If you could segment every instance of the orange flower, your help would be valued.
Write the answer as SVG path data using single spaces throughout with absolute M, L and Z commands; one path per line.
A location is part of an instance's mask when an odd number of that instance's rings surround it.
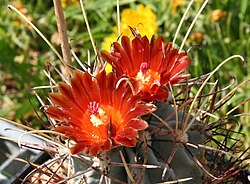
M 56 131 L 66 134 L 70 138 L 72 139 L 77 143 L 70 149 L 73 154 L 83 151 L 93 156 L 97 155 L 99 151 L 105 151 L 110 150 L 113 146 L 118 145 L 133 147 L 136 145 L 136 138 L 138 138 L 138 131 L 146 129 L 148 126 L 147 122 L 141 119 L 139 117 L 146 114 L 154 107 L 142 102 L 139 96 L 133 96 L 131 90 L 127 85 L 121 83 L 116 90 L 116 83 L 117 79 L 113 72 L 107 75 L 106 76 L 105 70 L 93 77 L 87 72 L 76 71 L 71 81 L 71 86 L 64 83 L 58 83 L 59 92 L 50 94 L 50 98 L 55 105 L 51 106 L 45 111 L 47 115 L 59 121 L 60 126 L 56 127 Z
M 166 44 L 166 43 L 163 37 L 158 37 L 157 39 L 153 36 L 150 42 L 146 36 L 142 37 L 138 34 L 131 42 L 127 36 L 123 36 L 121 40 L 121 45 L 116 42 L 113 45 L 114 50 L 110 53 L 106 51 L 101 51 L 102 56 L 107 62 L 111 64 L 117 75 L 120 78 L 124 77 L 129 79 L 131 83 L 132 83 L 136 93 L 140 93 L 143 97 L 144 100 L 149 101 L 157 100 L 160 101 L 166 99 L 168 96 L 168 92 L 165 88 L 169 86 L 177 83 L 181 80 L 189 77 L 189 74 L 181 74 L 181 72 L 187 68 L 190 64 L 190 60 L 187 55 L 187 53 L 181 53 L 179 54 L 177 49 L 172 48 L 172 44 Z
M 227 14 L 227 12 L 225 11 L 219 10 L 221 9 L 216 9 L 215 11 L 214 9 L 211 13 L 211 20 L 214 22 L 218 22 L 222 20 Z
M 198 43 L 201 43 L 203 39 L 204 35 L 204 33 L 200 32 L 194 32 L 191 36 L 192 39 Z
M 27 10 L 26 8 L 22 3 L 20 0 L 15 0 L 17 1 L 14 1 L 10 4 L 13 4 L 11 5 L 18 9 L 21 13 L 25 15 L 28 20 L 32 21 L 33 19 L 33 18 L 30 14 L 29 15 Z M 16 17 L 18 18 L 13 22 L 15 24 L 13 25 L 20 26 L 21 23 L 22 25 L 22 19 L 20 17 Z M 23 25 L 26 27 L 24 28 L 30 29 L 30 27 L 28 23 L 26 21 Z
M 187 3 L 185 1 L 181 0 L 172 0 L 171 3 L 171 12 L 174 12 L 172 13 L 176 12 L 178 8 L 183 6 Z

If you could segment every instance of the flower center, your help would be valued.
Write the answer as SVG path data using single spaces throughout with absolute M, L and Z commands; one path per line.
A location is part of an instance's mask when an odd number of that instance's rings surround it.
M 99 107 L 99 103 L 98 103 L 95 101 L 91 102 L 90 102 L 88 106 L 88 110 L 91 114 L 90 117 L 90 121 L 93 125 L 93 126 L 97 127 L 101 125 L 104 125 L 108 123 L 109 119 L 106 113 L 103 109 Z
M 157 85 L 160 86 L 160 75 L 158 73 L 151 70 L 146 62 L 143 62 L 140 67 L 140 70 L 135 77 L 135 80 L 139 81 L 141 84 L 140 88 L 141 88 L 142 91 L 149 91 L 153 85 Z

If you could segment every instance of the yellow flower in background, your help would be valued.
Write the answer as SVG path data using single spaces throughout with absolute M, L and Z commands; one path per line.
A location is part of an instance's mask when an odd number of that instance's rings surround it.
M 121 14 L 121 32 L 123 36 L 127 36 L 131 35 L 131 31 L 128 26 L 130 26 L 137 29 L 142 37 L 145 35 L 149 38 L 153 37 L 151 36 L 157 33 L 157 21 L 156 16 L 152 10 L 151 10 L 150 6 L 145 6 L 141 4 L 139 4 L 136 10 L 132 9 L 124 9 Z
M 121 33 L 123 36 L 127 36 L 131 39 L 133 39 L 133 37 L 130 29 L 129 26 L 136 29 L 140 34 L 141 36 L 145 36 L 145 35 L 149 38 L 158 33 L 157 32 L 158 27 L 157 24 L 157 19 L 155 14 L 150 7 L 151 6 L 145 6 L 141 4 L 137 6 L 137 9 L 133 9 L 129 8 L 125 9 L 121 12 L 121 18 L 120 27 Z M 117 41 L 118 37 L 119 37 L 118 33 L 118 29 L 116 25 L 113 29 L 113 33 L 109 35 L 109 36 L 105 38 L 102 44 L 102 49 L 105 50 L 110 51 L 111 46 L 113 42 Z M 105 71 L 108 73 L 112 71 L 112 68 L 110 64 L 106 64 Z
M 77 1 L 79 0 L 62 0 L 62 7 L 65 8 L 66 6 L 73 5 L 79 2 Z
M 145 6 L 141 4 L 137 6 L 137 9 L 133 9 L 129 8 L 123 10 L 121 14 L 121 20 L 120 24 L 121 34 L 124 36 L 129 36 L 131 35 L 131 31 L 129 27 L 136 28 L 140 34 L 142 36 L 146 35 L 149 39 L 150 38 L 155 34 L 157 33 L 157 27 L 158 29 L 156 16 L 150 7 L 149 6 Z M 119 35 L 118 34 L 118 29 L 116 25 L 113 29 L 114 30 L 112 34 L 104 39 L 104 41 L 102 44 L 102 49 L 105 50 L 109 51 L 112 43 L 116 41 L 117 41 Z M 132 36 L 131 39 L 133 38 Z
M 105 37 L 103 42 L 102 43 L 102 50 L 105 50 L 110 51 L 111 46 L 113 42 L 115 42 L 118 38 L 118 33 L 113 33 L 109 35 L 110 36 Z

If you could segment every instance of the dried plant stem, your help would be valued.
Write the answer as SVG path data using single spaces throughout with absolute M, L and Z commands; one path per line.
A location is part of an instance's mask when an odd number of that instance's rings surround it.
M 88 20 L 86 12 L 84 6 L 83 0 L 80 0 L 80 3 L 81 7 L 85 22 L 88 32 L 92 45 L 95 55 L 96 56 L 98 56 L 97 48 L 96 47 L 93 37 L 90 26 Z M 98 60 L 99 64 L 103 65 L 102 61 L 98 58 L 100 57 L 97 57 L 97 62 Z
M 173 90 L 171 85 L 169 81 L 169 86 L 171 94 L 172 99 L 174 104 L 174 108 L 176 117 L 176 121 L 175 130 L 178 130 L 179 123 L 178 112 L 178 107 L 176 103 Z
M 178 34 L 183 23 L 185 18 L 186 18 L 186 16 L 190 8 L 194 1 L 195 0 L 191 0 L 183 15 L 181 20 L 176 31 L 174 38 L 172 42 L 173 46 L 175 45 L 175 42 L 177 38 Z
M 20 135 L 17 142 L 19 147 L 21 147 L 22 139 L 25 135 L 31 135 L 35 137 L 39 138 L 52 145 L 56 145 L 56 146 L 64 148 L 65 146 L 65 145 L 55 140 L 51 137 L 50 136 L 45 134 L 46 133 L 51 133 L 56 135 L 65 136 L 64 134 L 57 132 L 56 132 L 52 130 L 34 130 L 26 132 L 27 131 L 16 129 L 17 130 L 11 129 L 12 130 L 20 132 L 22 132 L 24 133 Z M 39 134 L 41 135 L 38 135 Z
M 156 114 L 152 112 L 150 113 L 156 118 L 164 125 L 171 131 L 171 134 L 175 135 L 174 130 L 167 122 L 168 119 L 169 121 L 170 117 L 169 120 L 167 117 L 167 120 L 164 120 L 159 116 Z M 175 113 L 175 112 L 172 113 L 174 117 Z M 152 132 L 151 133 L 152 135 Z
M 119 8 L 120 5 L 119 0 L 117 0 L 117 22 L 118 34 L 118 38 L 121 34 L 121 30 L 120 23 L 120 6 Z
M 215 104 L 215 106 L 217 106 L 222 103 L 223 103 L 224 100 L 225 102 L 225 99 L 234 93 L 240 88 L 244 85 L 250 82 L 250 80 L 245 80 L 247 81 L 244 81 L 241 83 L 228 93 Z
M 35 130 L 33 128 L 29 127 L 17 122 L 6 119 L 2 117 L 0 117 L 0 121 L 3 121 L 16 126 L 27 130 Z
M 193 180 L 193 178 L 191 177 L 187 178 L 185 178 L 176 180 L 170 181 L 159 183 L 157 184 L 178 184 L 179 182 L 183 182 Z
M 197 118 L 201 113 L 207 103 L 208 100 L 209 102 L 210 96 L 207 96 L 204 101 L 201 105 L 199 109 L 198 108 L 197 112 L 192 118 L 189 122 L 189 123 L 185 129 L 185 132 L 184 129 L 181 131 L 184 131 L 184 133 L 188 132 L 186 131 L 190 129 Z M 217 80 L 214 85 L 214 87 L 213 85 L 209 93 L 208 94 L 212 93 L 215 89 L 216 91 L 216 85 L 217 87 L 218 80 Z
M 183 127 L 185 130 L 186 133 L 188 129 L 192 124 L 190 122 L 187 128 L 187 126 L 188 120 L 191 114 L 191 112 L 198 97 L 205 86 L 209 80 L 214 74 L 215 73 L 226 63 L 231 60 L 235 58 L 239 58 L 242 61 L 244 61 L 244 58 L 240 55 L 234 55 L 230 57 L 225 60 L 214 69 L 209 75 L 203 83 L 197 92 L 194 98 L 192 103 L 191 104 L 185 121 Z
M 39 30 L 29 19 L 13 6 L 12 5 L 8 5 L 8 7 L 9 9 L 14 11 L 26 22 L 34 29 L 37 33 L 48 45 L 53 51 L 57 56 L 62 63 L 62 64 L 66 65 L 65 64 L 62 57 L 55 48 L 49 41 Z
M 170 155 L 168 159 L 165 163 L 165 166 L 162 173 L 162 179 L 163 181 L 165 177 L 167 172 L 170 167 L 170 164 L 173 159 L 178 148 L 178 144 L 175 144 L 173 150 L 172 150 Z
M 181 53 L 181 52 L 188 37 L 196 21 L 207 4 L 208 2 L 208 0 L 205 0 L 200 9 L 193 20 L 187 32 L 186 33 L 186 34 L 179 49 L 179 53 Z
M 245 100 L 232 109 L 226 113 L 226 117 L 227 116 L 237 109 L 238 108 L 246 103 L 250 101 L 250 98 L 249 98 Z
M 124 167 L 127 173 L 128 177 L 130 180 L 132 184 L 135 184 L 136 182 L 134 179 L 132 174 L 129 169 L 125 159 L 121 150 L 119 150 L 119 153 L 122 161 L 124 165 Z
M 55 163 L 56 161 L 61 159 L 61 157 L 56 157 L 54 158 L 53 158 L 49 160 L 41 165 L 37 167 L 29 173 L 26 175 L 21 184 L 27 183 L 27 180 L 34 174 L 38 171 L 44 169 L 42 168 L 47 168 L 48 165 L 51 164 Z M 32 165 L 34 166 L 33 162 Z
M 129 86 L 131 90 L 133 95 L 137 95 L 136 94 L 134 87 L 132 83 L 128 78 L 124 77 L 120 79 L 119 79 L 116 84 L 116 89 L 118 89 L 122 81 L 125 81 Z
M 62 7 L 62 5 L 61 0 L 53 0 L 55 13 L 59 36 L 61 44 L 62 53 L 64 62 L 67 65 L 71 65 L 72 61 L 71 62 L 71 57 L 69 43 L 67 33 L 67 28 L 63 12 Z M 68 78 L 70 77 L 68 72 L 64 69 L 68 67 L 69 66 L 65 66 L 65 68 L 63 68 L 61 67 L 62 72 L 66 78 Z

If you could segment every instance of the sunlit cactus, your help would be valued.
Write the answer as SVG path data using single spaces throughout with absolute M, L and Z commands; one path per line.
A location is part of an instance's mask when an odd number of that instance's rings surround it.
M 117 35 L 117 40 L 111 44 L 111 50 L 98 50 L 94 43 L 84 7 L 83 1 L 79 1 L 81 6 L 95 54 L 89 54 L 87 63 L 83 63 L 78 59 L 73 50 L 66 47 L 67 52 L 62 53 L 71 53 L 81 68 L 76 68 L 69 63 L 56 52 L 61 61 L 60 70 L 54 65 L 54 71 L 44 71 L 50 82 L 46 96 L 39 96 L 36 90 L 43 89 L 38 87 L 33 89 L 33 92 L 41 104 L 46 122 L 39 116 L 41 120 L 46 126 L 46 130 L 34 130 L 27 128 L 31 134 L 35 134 L 47 144 L 37 146 L 31 143 L 25 143 L 21 141 L 22 137 L 17 141 L 20 146 L 26 146 L 38 148 L 49 153 L 51 158 L 40 165 L 32 165 L 35 169 L 21 181 L 23 182 L 72 183 L 104 184 L 115 183 L 148 184 L 163 183 L 181 183 L 194 184 L 207 183 L 247 182 L 247 177 L 236 178 L 245 174 L 245 170 L 249 165 L 249 151 L 239 150 L 241 141 L 239 137 L 240 133 L 227 127 L 229 123 L 233 125 L 237 123 L 232 113 L 238 106 L 225 114 L 220 114 L 220 110 L 232 97 L 241 84 L 220 89 L 218 80 L 213 80 L 214 74 L 225 64 L 232 59 L 244 60 L 242 56 L 236 55 L 230 57 L 209 73 L 194 79 L 188 69 L 193 60 L 187 51 L 182 50 L 193 25 L 208 1 L 202 5 L 179 48 L 175 42 L 179 31 L 178 29 L 173 41 L 168 43 L 164 36 L 141 36 L 137 28 L 128 26 L 131 31 L 131 35 Z M 55 49 L 46 38 L 43 38 L 53 50 Z M 56 72 L 61 81 L 53 80 Z M 105 71 L 106 64 L 111 65 L 111 70 Z M 21 14 L 14 7 L 9 8 Z M 91 63 L 91 56 L 96 60 Z M 32 23 L 28 22 L 32 27 L 36 29 Z M 58 22 L 63 21 L 62 16 Z M 43 37 L 42 33 L 36 31 Z M 180 24 L 184 21 L 185 15 Z

